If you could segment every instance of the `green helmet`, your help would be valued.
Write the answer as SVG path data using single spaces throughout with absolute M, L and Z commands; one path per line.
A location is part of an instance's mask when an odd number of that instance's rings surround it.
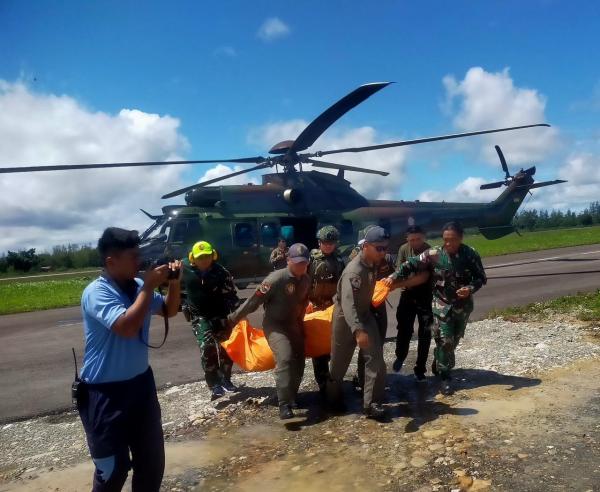
M 339 231 L 333 226 L 323 226 L 317 233 L 316 237 L 321 241 L 326 241 L 331 242 L 338 241 L 340 236 Z

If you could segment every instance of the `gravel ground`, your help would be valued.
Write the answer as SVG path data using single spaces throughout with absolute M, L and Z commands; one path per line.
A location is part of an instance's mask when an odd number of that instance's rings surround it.
M 457 352 L 457 366 L 465 370 L 462 374 L 469 374 L 469 369 L 491 373 L 504 378 L 540 375 L 546 371 L 572 363 L 577 360 L 600 356 L 600 346 L 596 343 L 600 333 L 599 326 L 584 326 L 569 319 L 556 317 L 542 322 L 510 322 L 499 318 L 470 323 L 465 336 Z M 163 425 L 167 442 L 175 442 L 204 436 L 216 428 L 224 428 L 235 425 L 241 417 L 238 409 L 256 409 L 255 418 L 266 412 L 275 415 L 276 410 L 271 406 L 275 400 L 272 372 L 235 375 L 235 382 L 243 388 L 241 392 L 213 403 L 209 401 L 208 394 L 203 382 L 171 387 L 160 392 L 159 397 L 163 413 Z M 42 472 L 59 469 L 89 460 L 84 435 L 76 412 L 69 412 L 3 425 L 0 429 L 0 491 L 3 483 L 17 479 L 27 480 Z M 308 363 L 301 391 L 314 391 L 312 369 Z M 394 359 L 392 342 L 385 346 L 385 356 L 389 367 Z M 422 462 L 416 454 L 412 466 L 418 467 Z M 413 355 L 416 348 L 414 341 L 410 348 Z M 354 361 L 348 375 L 355 371 Z M 403 373 L 410 373 L 410 367 L 403 369 Z M 437 444 L 429 443 L 435 448 Z

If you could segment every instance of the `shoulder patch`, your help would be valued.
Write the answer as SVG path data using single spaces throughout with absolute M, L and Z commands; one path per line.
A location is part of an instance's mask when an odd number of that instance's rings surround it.
M 362 280 L 360 276 L 351 276 L 350 279 L 351 286 L 356 290 L 360 289 L 362 284 Z

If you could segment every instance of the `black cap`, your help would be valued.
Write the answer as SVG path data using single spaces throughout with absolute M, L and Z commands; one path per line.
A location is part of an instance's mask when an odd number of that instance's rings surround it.
M 288 254 L 288 259 L 294 263 L 307 262 L 309 261 L 310 255 L 308 248 L 304 244 L 300 243 L 295 243 L 289 247 Z
M 382 227 L 378 226 L 374 226 L 367 229 L 365 233 L 364 241 L 370 243 L 383 242 L 389 240 L 390 236 Z

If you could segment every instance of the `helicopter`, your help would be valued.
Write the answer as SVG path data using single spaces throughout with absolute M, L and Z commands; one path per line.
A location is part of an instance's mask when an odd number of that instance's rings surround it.
M 311 152 L 306 152 L 327 129 L 346 113 L 391 83 L 375 82 L 359 86 L 316 117 L 295 139 L 279 142 L 270 149 L 268 158 L 261 156 L 227 159 L 10 167 L 0 168 L 0 173 L 32 172 L 125 167 L 220 163 L 255 164 L 248 168 L 188 186 L 162 195 L 163 199 L 184 195 L 185 204 L 164 206 L 161 214 L 155 215 L 142 211 L 154 223 L 141 234 L 140 254 L 145 265 L 160 259 L 185 257 L 193 244 L 200 240 L 209 241 L 218 249 L 220 260 L 233 275 L 240 288 L 259 281 L 272 270 L 269 260 L 270 253 L 281 237 L 290 242 L 301 242 L 312 248 L 317 246 L 316 231 L 324 225 L 334 225 L 340 232 L 339 251 L 347 256 L 358 241 L 359 232 L 369 225 L 381 225 L 390 235 L 390 248 L 393 252 L 403 243 L 407 226 L 417 224 L 429 231 L 439 230 L 444 223 L 454 220 L 469 228 L 477 228 L 487 239 L 496 239 L 513 232 L 512 219 L 530 190 L 566 182 L 562 179 L 535 183 L 535 166 L 511 175 L 505 158 L 499 146 L 495 146 L 505 176 L 503 180 L 482 185 L 480 189 L 506 188 L 496 199 L 488 203 L 469 203 L 372 200 L 365 197 L 353 188 L 344 173 L 355 172 L 388 176 L 388 172 L 324 161 L 322 157 L 335 154 L 356 153 L 538 127 L 550 127 L 543 123 L 422 138 L 375 145 Z M 245 173 L 270 168 L 276 171 L 262 175 L 262 184 L 230 185 L 213 186 L 219 182 Z M 304 169 L 308 166 L 337 171 L 337 174 Z

